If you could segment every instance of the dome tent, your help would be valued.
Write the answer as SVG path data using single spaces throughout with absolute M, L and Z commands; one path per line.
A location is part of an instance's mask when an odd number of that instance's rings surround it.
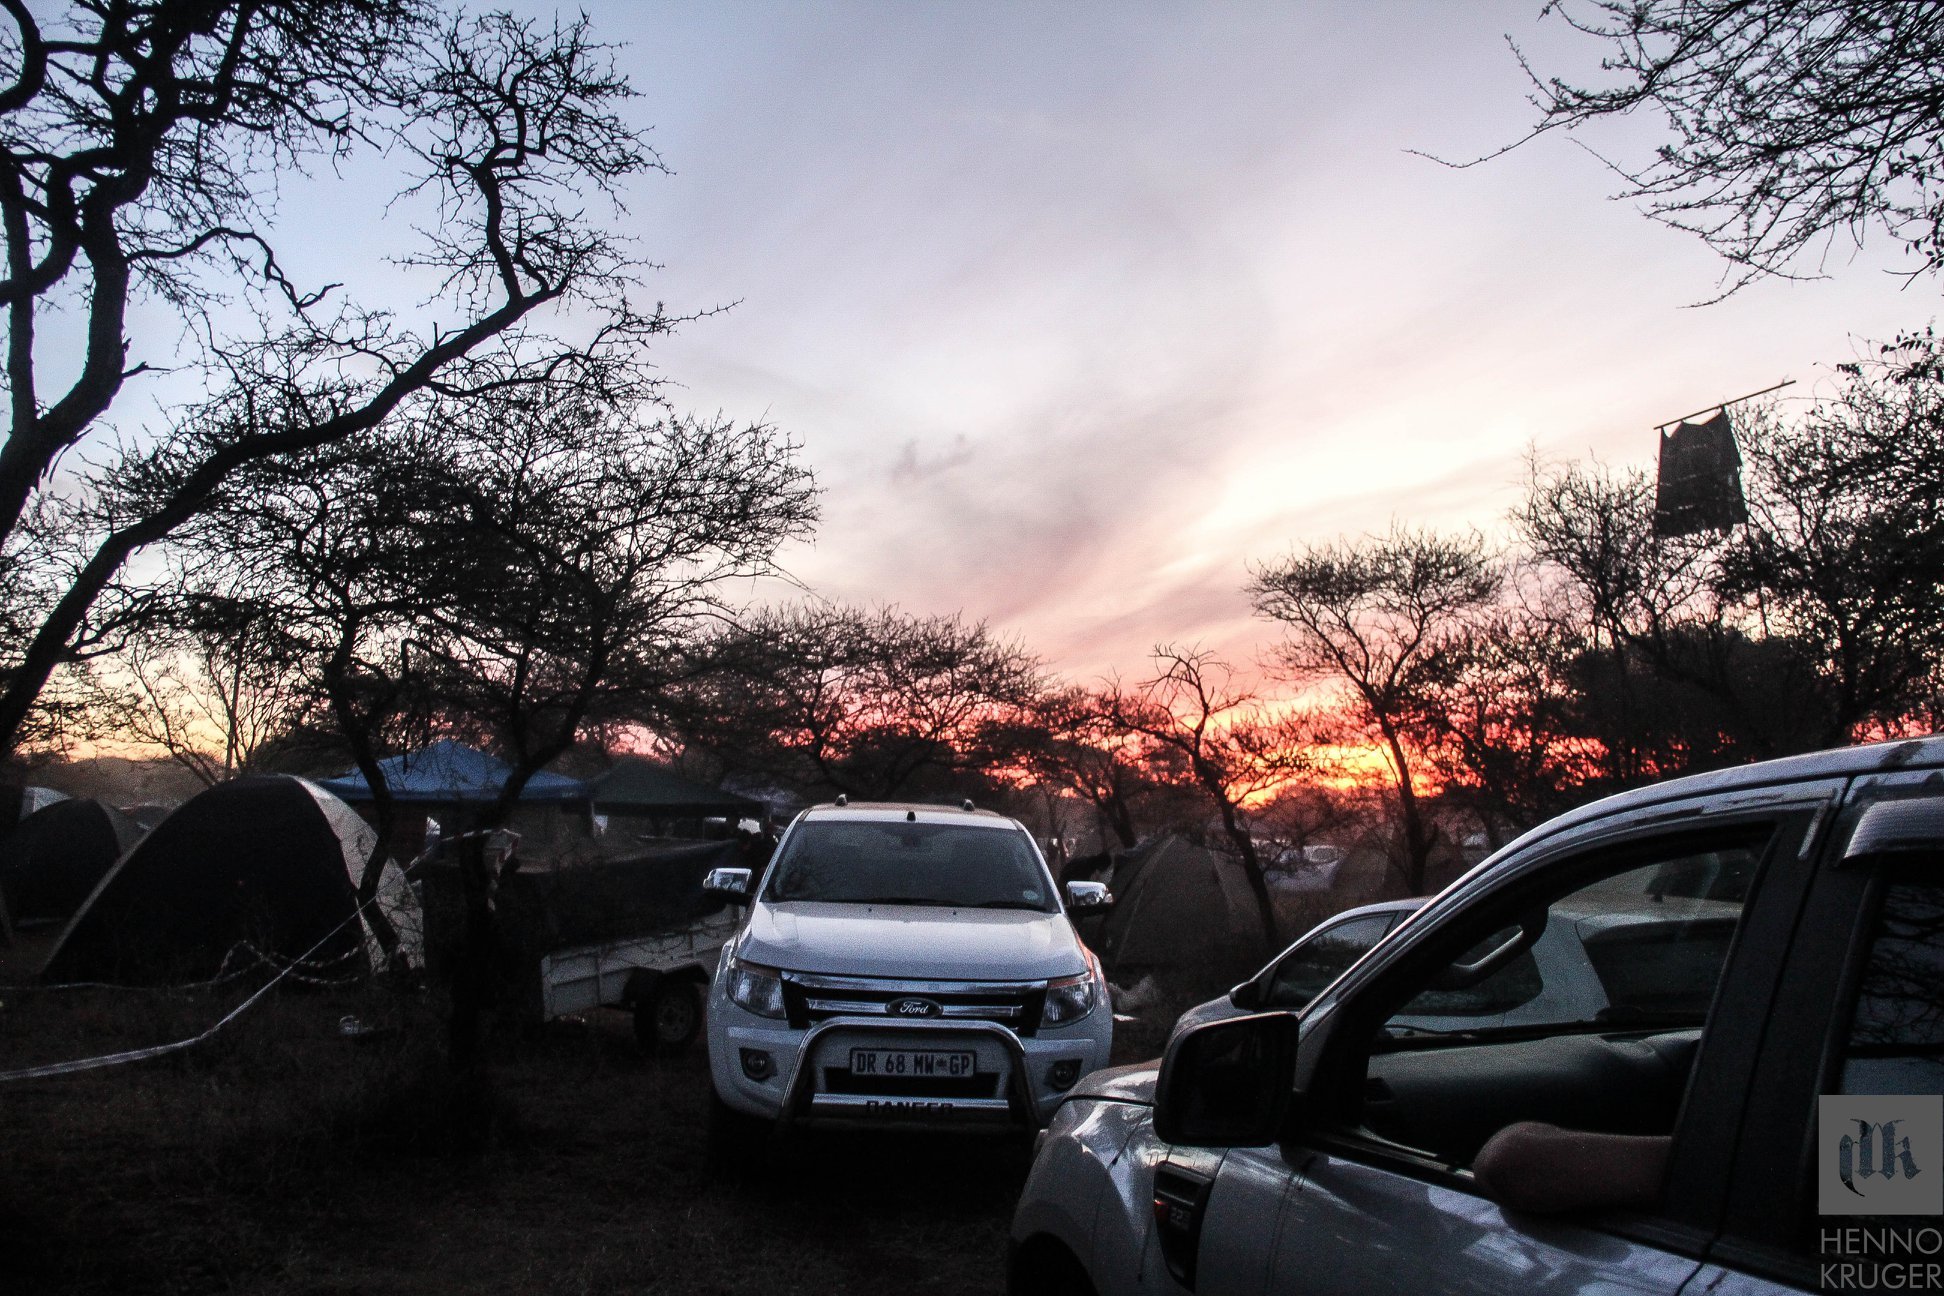
M 35 812 L 68 798 L 64 793 L 44 787 L 0 783 L 0 833 L 8 832 Z
M 57 801 L 29 815 L 13 831 L 0 838 L 0 892 L 17 928 L 64 921 L 75 913 L 127 849 L 143 835 L 140 827 L 121 813 L 90 798 Z
M 47 982 L 102 981 L 129 984 L 162 984 L 206 980 L 218 975 L 232 950 L 242 943 L 266 955 L 286 959 L 302 957 L 334 969 L 361 957 L 376 965 L 379 953 L 375 935 L 356 914 L 356 881 L 375 842 L 375 834 L 351 809 L 312 782 L 289 776 L 245 778 L 214 787 L 180 806 L 116 863 L 63 933 L 41 976 Z M 401 937 L 402 951 L 416 962 L 420 954 L 420 924 L 414 895 L 399 870 L 388 862 L 377 905 Z
M 1260 909 L 1236 860 L 1171 836 L 1163 836 L 1118 857 L 1109 876 L 1116 903 L 1104 919 L 1094 947 L 1118 977 L 1209 968 L 1229 970 L 1255 968 L 1265 955 Z

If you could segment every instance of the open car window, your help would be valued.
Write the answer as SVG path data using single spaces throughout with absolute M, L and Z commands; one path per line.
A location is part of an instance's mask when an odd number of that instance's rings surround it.
M 1400 1004 L 1369 1040 L 1360 1116 L 1367 1132 L 1451 1166 L 1468 1166 L 1494 1134 L 1524 1121 L 1588 1133 L 1664 1137 L 1673 1131 L 1709 1012 L 1767 835 L 1761 830 L 1740 846 L 1668 853 L 1631 850 L 1603 874 L 1563 868 L 1578 883 L 1515 914 L 1482 910 L 1473 927 L 1456 922 L 1440 946 L 1467 941 L 1461 951 L 1427 970 L 1420 965 L 1385 997 Z

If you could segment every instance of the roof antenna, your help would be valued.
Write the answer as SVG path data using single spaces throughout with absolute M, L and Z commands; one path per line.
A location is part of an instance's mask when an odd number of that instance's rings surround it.
M 848 805 L 848 795 L 840 793 L 835 799 L 834 804 L 838 807 L 844 807 Z
M 915 809 L 907 811 L 907 822 L 916 822 L 916 814 Z
M 971 811 L 975 809 L 974 803 L 972 799 L 968 797 L 962 800 L 960 808 L 966 811 Z

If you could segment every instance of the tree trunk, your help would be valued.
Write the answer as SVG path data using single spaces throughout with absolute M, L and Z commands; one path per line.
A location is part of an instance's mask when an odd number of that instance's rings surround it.
M 1395 728 L 1387 724 L 1381 730 L 1392 757 L 1404 834 L 1405 878 L 1410 898 L 1424 894 L 1429 853 L 1432 843 L 1412 781 L 1409 762 L 1405 754 L 1400 736 Z
M 1236 849 L 1249 887 L 1257 902 L 1265 945 L 1265 958 L 1279 950 L 1282 944 L 1273 903 L 1250 831 L 1240 820 L 1235 805 L 1224 797 L 1218 797 L 1225 832 Z
M 340 731 L 351 747 L 355 762 L 371 793 L 376 842 L 361 872 L 356 895 L 388 961 L 395 958 L 401 944 L 397 933 L 375 902 L 389 854 L 390 839 L 395 823 L 395 803 L 378 762 L 371 738 L 371 726 L 359 717 L 351 701 L 345 672 L 347 654 L 356 632 L 355 622 L 349 634 L 343 636 L 326 672 L 325 687 Z

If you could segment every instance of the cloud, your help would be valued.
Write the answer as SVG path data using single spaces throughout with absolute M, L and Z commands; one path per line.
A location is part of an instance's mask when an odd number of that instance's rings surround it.
M 1309 541 L 1380 531 L 1392 521 L 1494 530 L 1518 492 L 1523 448 L 1644 461 L 1654 421 L 1850 354 L 1846 335 L 1885 336 L 1924 313 L 1860 265 L 1832 284 L 1773 284 L 1705 312 L 1680 308 L 1709 293 L 1719 266 L 1698 243 L 1606 200 L 1611 177 L 1564 140 L 1541 140 L 1487 166 L 1454 172 L 1405 151 L 1473 156 L 1520 134 L 1530 112 L 1502 31 L 1545 58 L 1581 40 L 1514 0 L 1500 7 L 1430 4 L 1369 7 L 923 6 L 652 7 L 661 31 L 641 33 L 642 82 L 671 105 L 655 140 L 679 171 L 649 205 L 671 302 L 742 304 L 687 329 L 656 354 L 704 408 L 759 411 L 799 438 L 826 491 L 818 543 L 788 557 L 794 571 L 828 597 L 988 618 L 1075 674 L 1137 669 L 1156 640 L 1202 641 L 1242 664 L 1273 637 L 1241 595 L 1249 565 Z

